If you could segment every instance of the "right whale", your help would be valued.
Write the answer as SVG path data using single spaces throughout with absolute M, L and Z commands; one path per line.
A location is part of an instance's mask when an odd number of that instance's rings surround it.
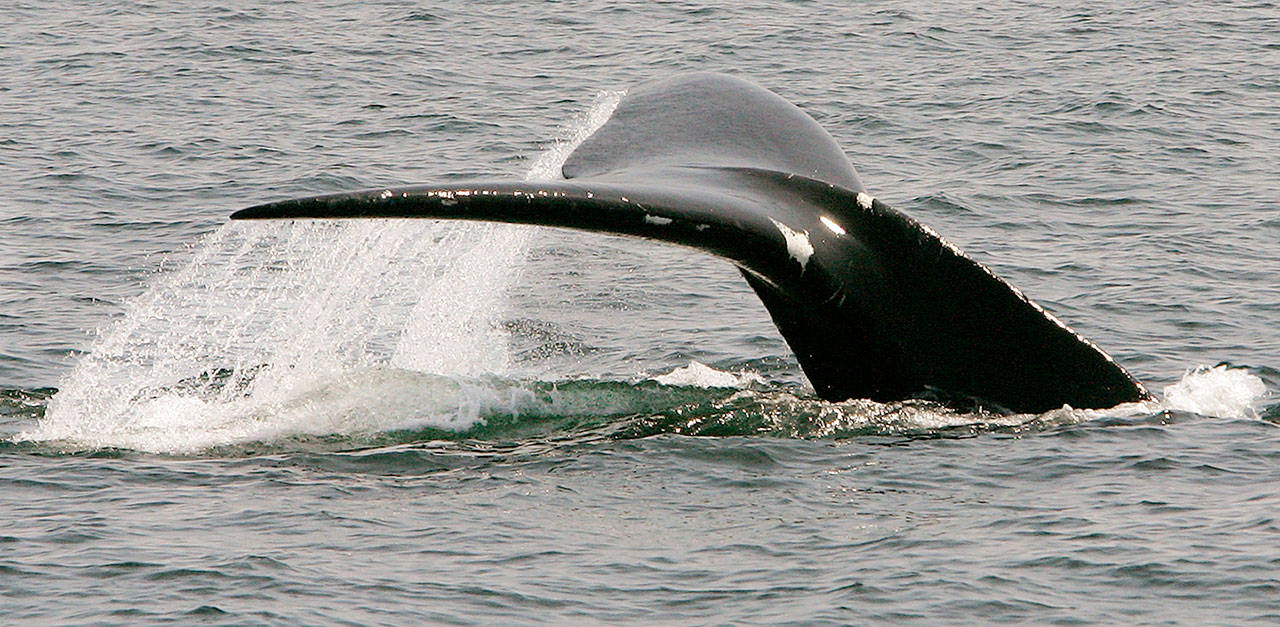
M 884 402 L 921 397 L 1005 411 L 1038 413 L 1062 407 L 1105 408 L 1151 396 L 1109 355 L 926 226 L 869 195 L 840 147 L 812 118 L 782 98 L 746 80 L 722 74 L 696 73 L 643 84 L 630 90 L 607 121 L 566 159 L 561 181 L 456 183 L 385 188 L 276 202 L 237 211 L 231 219 L 326 218 L 426 218 L 479 220 L 554 226 L 653 239 L 697 248 L 732 261 L 760 298 L 819 396 L 832 402 L 861 397 Z

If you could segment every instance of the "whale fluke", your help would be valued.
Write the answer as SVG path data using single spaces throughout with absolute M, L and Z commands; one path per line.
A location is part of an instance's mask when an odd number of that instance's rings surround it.
M 565 180 L 545 182 L 480 182 L 386 188 L 270 203 L 238 211 L 231 219 L 332 218 L 424 218 L 478 220 L 552 226 L 652 239 L 696 248 L 732 261 L 762 301 L 820 398 L 836 401 L 859 397 L 885 401 L 924 396 L 979 404 L 990 409 L 1037 413 L 1062 407 L 1101 408 L 1149 398 L 1147 391 L 1107 354 L 924 225 L 870 196 L 839 146 L 814 120 L 784 99 L 748 81 L 720 74 L 697 73 L 644 84 L 631 90 L 608 121 L 571 154 L 562 168 Z

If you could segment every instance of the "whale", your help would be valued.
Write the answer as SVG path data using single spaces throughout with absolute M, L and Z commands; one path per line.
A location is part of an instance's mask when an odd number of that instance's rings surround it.
M 869 194 L 844 151 L 812 117 L 782 97 L 750 81 L 731 75 L 701 72 L 650 81 L 628 89 L 609 119 L 565 158 L 561 179 L 548 181 L 470 181 L 388 187 L 271 202 L 234 212 L 232 220 L 293 219 L 407 218 L 490 221 L 556 227 L 634 237 L 690 247 L 732 262 L 759 298 L 819 398 L 831 401 L 862 399 L 885 402 L 920 398 L 1005 413 L 1041 413 L 1061 408 L 1104 408 L 1151 398 L 1147 390 L 1110 355 L 927 226 Z

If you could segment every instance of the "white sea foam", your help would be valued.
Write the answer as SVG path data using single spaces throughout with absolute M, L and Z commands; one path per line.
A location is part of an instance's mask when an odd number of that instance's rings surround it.
M 665 374 L 655 376 L 651 378 L 664 385 L 704 387 L 742 388 L 754 384 L 764 384 L 764 379 L 759 374 L 745 371 L 737 373 L 719 370 L 694 360 L 687 366 L 676 368 Z
M 123 316 L 99 332 L 98 338 L 60 385 L 38 425 L 17 439 L 62 442 L 71 447 L 116 447 L 159 452 L 190 452 L 209 447 L 300 434 L 341 434 L 427 426 L 462 430 L 483 419 L 488 407 L 517 402 L 495 387 L 466 385 L 469 377 L 507 372 L 509 352 L 500 323 L 507 289 L 523 265 L 528 230 L 507 225 L 401 220 L 231 223 L 200 240 L 190 261 L 175 271 L 156 276 L 145 293 L 128 303 Z M 570 130 L 570 139 L 557 142 L 530 166 L 528 180 L 555 179 L 566 156 L 609 116 L 622 95 L 608 91 Z
M 1268 393 L 1265 383 L 1258 377 L 1242 369 L 1232 369 L 1220 365 L 1213 367 L 1200 366 L 1186 373 L 1180 382 L 1163 388 L 1163 403 L 1167 409 L 1192 412 L 1208 416 L 1224 418 L 1258 418 L 1257 407 Z

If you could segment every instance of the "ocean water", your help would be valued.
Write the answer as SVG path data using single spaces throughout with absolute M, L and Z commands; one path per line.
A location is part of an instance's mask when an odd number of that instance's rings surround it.
M 1280 80 L 1280 6 L 1270 2 L 1118 3 L 654 2 L 472 2 L 144 3 L 101 0 L 0 6 L 0 617 L 6 623 L 77 623 L 918 622 L 1275 623 L 1280 618 Z M 700 69 L 749 77 L 799 105 L 836 137 L 874 195 L 934 228 L 1111 353 L 1158 396 L 1154 401 L 1089 412 L 1065 408 L 1037 416 L 965 413 L 922 402 L 818 401 L 756 298 L 728 263 L 680 247 L 547 229 L 409 220 L 230 224 L 226 215 L 245 206 L 296 196 L 413 182 L 554 177 L 570 149 L 605 120 L 629 85 Z

